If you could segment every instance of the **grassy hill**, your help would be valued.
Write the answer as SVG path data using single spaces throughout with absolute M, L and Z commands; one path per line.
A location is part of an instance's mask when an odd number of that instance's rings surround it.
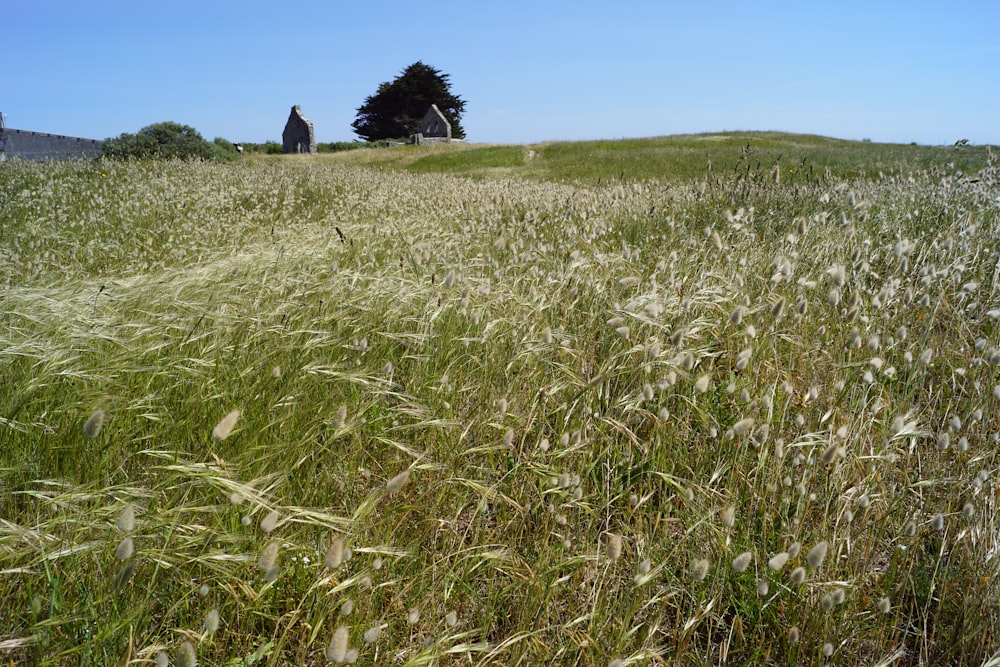
M 591 183 L 643 180 L 690 180 L 727 175 L 731 173 L 769 173 L 777 165 L 784 180 L 799 184 L 829 174 L 837 178 L 876 177 L 880 174 L 906 174 L 933 169 L 974 174 L 986 165 L 988 147 L 982 146 L 947 147 L 870 143 L 774 132 L 731 132 L 638 139 L 549 143 L 523 146 L 461 145 L 364 150 L 338 154 L 330 158 L 340 163 L 408 171 L 412 173 L 443 173 L 480 178 L 507 177 L 549 181 Z
M 0 163 L 0 662 L 21 665 L 459 665 L 982 664 L 1000 647 L 1000 584 L 996 574 L 1000 405 L 1000 174 L 981 149 L 890 147 L 787 135 L 741 134 L 521 147 L 452 147 L 254 159 L 230 163 Z

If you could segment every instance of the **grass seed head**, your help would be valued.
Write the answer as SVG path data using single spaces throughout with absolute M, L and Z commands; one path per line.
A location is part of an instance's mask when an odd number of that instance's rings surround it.
M 605 546 L 605 553 L 609 560 L 613 562 L 618 560 L 621 556 L 623 545 L 622 539 L 620 535 L 611 532 L 608 536 Z
M 792 583 L 796 585 L 801 585 L 806 579 L 806 572 L 805 568 L 800 566 L 801 567 L 797 567 L 790 573 L 789 578 Z
M 349 637 L 349 629 L 345 626 L 339 626 L 335 631 L 330 643 L 327 647 L 325 653 L 327 658 L 333 662 L 339 664 L 344 663 L 348 649 Z
M 786 552 L 780 552 L 771 558 L 768 562 L 768 567 L 773 571 L 778 571 L 783 568 L 789 559 L 789 554 Z
M 190 641 L 184 641 L 178 648 L 175 658 L 176 667 L 197 667 L 197 657 L 194 647 Z
M 705 579 L 708 573 L 710 567 L 710 563 L 708 559 L 699 559 L 694 564 L 692 570 L 692 578 L 696 581 L 700 581 Z
M 407 469 L 396 475 L 387 482 L 385 488 L 388 493 L 395 493 L 402 489 L 408 482 L 411 470 Z
M 814 568 L 819 568 L 822 564 L 826 556 L 828 549 L 828 542 L 824 540 L 815 545 L 806 556 L 806 560 L 810 567 Z
M 272 511 L 261 520 L 260 525 L 261 530 L 266 534 L 270 534 L 277 526 L 280 519 L 280 514 L 276 511 Z
M 338 538 L 334 538 L 326 552 L 324 563 L 327 568 L 333 570 L 339 568 L 344 559 L 344 544 L 342 540 Z
M 748 551 L 740 554 L 732 561 L 732 567 L 735 572 L 740 573 L 745 572 L 753 560 L 753 553 Z
M 132 557 L 134 550 L 134 543 L 132 537 L 124 537 L 118 545 L 115 552 L 116 558 L 120 561 L 125 561 Z
M 84 432 L 87 437 L 96 438 L 99 434 L 103 425 L 105 414 L 102 409 L 98 409 L 89 417 L 84 426 Z
M 277 563 L 279 548 L 279 543 L 276 541 L 271 541 L 264 548 L 258 561 L 258 567 L 262 570 L 266 571 Z
M 116 528 L 123 533 L 128 534 L 135 528 L 135 516 L 134 507 L 130 504 L 125 506 L 116 523 Z
M 732 430 L 735 436 L 741 437 L 746 435 L 753 428 L 755 421 L 752 417 L 747 417 L 740 420 L 733 425 Z
M 212 435 L 215 440 L 222 441 L 228 438 L 231 434 L 240 416 L 240 410 L 234 410 L 229 413 L 217 424 L 213 430 Z
M 208 634 L 213 634 L 218 630 L 220 622 L 220 617 L 218 609 L 213 609 L 208 612 L 203 620 L 203 629 Z

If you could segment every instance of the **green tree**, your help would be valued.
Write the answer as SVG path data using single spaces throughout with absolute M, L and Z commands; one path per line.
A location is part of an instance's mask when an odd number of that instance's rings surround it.
M 366 98 L 364 104 L 357 109 L 357 116 L 352 125 L 356 134 L 368 141 L 408 137 L 416 132 L 430 105 L 435 104 L 451 124 L 453 138 L 464 138 L 465 134 L 461 124 L 461 116 L 464 112 L 466 102 L 450 91 L 449 75 L 419 61 L 407 67 L 394 81 L 380 84 L 375 94 Z
M 169 121 L 146 126 L 134 134 L 124 133 L 118 137 L 105 140 L 102 149 L 102 157 L 122 159 L 197 159 L 220 161 L 226 161 L 235 157 L 235 151 L 230 152 L 221 150 L 221 146 L 207 141 L 192 127 Z

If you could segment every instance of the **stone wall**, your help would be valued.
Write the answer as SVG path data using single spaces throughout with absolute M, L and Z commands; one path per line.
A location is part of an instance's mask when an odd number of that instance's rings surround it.
M 6 128 L 0 129 L 0 159 L 18 157 L 23 159 L 37 161 L 75 159 L 94 159 L 100 155 L 103 141 Z

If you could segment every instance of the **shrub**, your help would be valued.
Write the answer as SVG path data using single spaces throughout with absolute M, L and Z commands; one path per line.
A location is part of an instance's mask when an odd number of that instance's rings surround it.
M 227 161 L 235 158 L 236 154 L 235 148 L 231 153 L 221 150 L 217 139 L 215 144 L 209 143 L 192 127 L 168 121 L 146 126 L 134 134 L 124 133 L 118 137 L 105 140 L 102 150 L 102 157 L 117 159 L 197 159 L 213 161 Z

